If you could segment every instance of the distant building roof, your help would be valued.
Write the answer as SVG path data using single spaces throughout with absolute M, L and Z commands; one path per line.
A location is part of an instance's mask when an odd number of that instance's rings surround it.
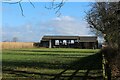
M 95 36 L 43 36 L 42 39 L 42 41 L 48 41 L 52 39 L 57 40 L 79 40 L 79 42 L 96 42 L 97 41 L 97 37 Z

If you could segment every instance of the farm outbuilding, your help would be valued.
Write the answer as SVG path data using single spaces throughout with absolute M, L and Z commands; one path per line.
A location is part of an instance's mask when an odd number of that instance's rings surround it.
M 43 36 L 41 42 L 40 40 L 40 45 L 41 47 L 54 48 L 77 48 L 86 49 L 90 49 L 97 48 L 98 44 L 98 41 L 96 36 Z

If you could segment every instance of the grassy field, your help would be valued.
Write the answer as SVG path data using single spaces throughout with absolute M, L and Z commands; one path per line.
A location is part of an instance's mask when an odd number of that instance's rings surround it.
M 3 80 L 41 80 L 79 80 L 101 80 L 102 78 L 102 72 L 101 55 L 97 53 L 100 50 L 84 49 L 75 49 L 57 48 L 52 49 L 44 48 L 37 48 L 33 49 L 19 49 L 3 50 L 2 56 L 2 60 L 3 64 L 2 63 L 3 73 Z

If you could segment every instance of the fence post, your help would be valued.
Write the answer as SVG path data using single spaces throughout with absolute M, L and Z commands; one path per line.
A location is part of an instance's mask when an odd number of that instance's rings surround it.
M 106 60 L 103 53 L 102 54 L 102 63 L 103 75 L 103 80 L 108 80 L 108 76 L 106 74 L 106 66 L 105 68 L 106 64 Z

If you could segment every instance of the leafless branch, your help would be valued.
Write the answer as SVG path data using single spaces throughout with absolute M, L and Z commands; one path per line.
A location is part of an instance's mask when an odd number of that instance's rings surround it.
M 21 2 L 24 0 L 20 0 L 16 2 L 7 2 L 10 4 L 18 4 L 20 8 L 22 16 L 24 16 L 24 12 Z M 29 0 L 29 3 L 35 8 L 34 4 Z
M 62 1 L 58 3 L 54 2 L 57 0 L 52 0 L 51 5 L 52 6 L 47 7 L 45 6 L 46 9 L 54 9 L 55 10 L 55 14 L 57 14 L 57 16 L 60 16 L 61 14 L 60 10 L 65 3 L 65 0 L 60 0 Z M 22 3 L 20 3 L 24 0 L 20 0 L 16 2 L 7 2 L 10 4 L 18 4 L 19 5 L 22 16 L 24 16 L 24 11 L 22 5 Z M 29 0 L 28 0 L 29 2 L 33 7 L 34 8 L 35 8 L 34 4 Z
M 19 4 L 22 16 L 24 16 L 24 12 L 21 4 L 19 1 Z
M 30 4 L 35 8 L 34 4 L 29 0 Z
M 65 3 L 64 0 L 62 0 L 60 3 L 55 5 L 54 9 L 57 9 L 55 13 L 56 15 L 59 11 L 60 14 L 60 10 Z
M 16 2 L 9 2 L 9 4 L 18 4 L 23 0 L 20 0 Z
M 18 4 L 20 8 L 22 16 L 24 16 L 24 13 L 21 3 L 22 0 L 17 1 L 19 2 L 9 2 L 9 4 Z
M 55 10 L 55 14 L 57 14 L 57 16 L 60 16 L 61 14 L 60 10 L 65 3 L 65 0 L 61 0 L 61 2 L 59 3 L 55 3 L 55 0 L 53 0 L 51 4 L 51 6 L 47 7 L 45 6 L 46 9 L 54 9 Z

